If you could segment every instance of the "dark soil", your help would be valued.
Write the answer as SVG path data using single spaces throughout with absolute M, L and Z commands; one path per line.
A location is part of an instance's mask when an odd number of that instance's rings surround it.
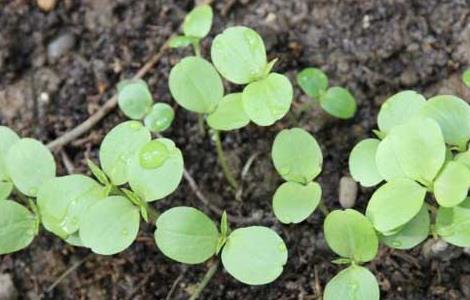
M 241 203 L 235 199 L 217 164 L 214 148 L 209 138 L 200 134 L 195 115 L 178 108 L 174 127 L 167 134 L 183 150 L 186 166 L 214 205 L 235 215 L 245 216 L 260 215 L 262 224 L 273 227 L 285 240 L 289 249 L 289 259 L 282 276 L 270 285 L 258 287 L 243 286 L 222 270 L 218 272 L 200 299 L 318 299 L 325 284 L 341 268 L 329 262 L 335 257 L 326 247 L 322 232 L 323 217 L 318 211 L 301 225 L 283 226 L 273 220 L 270 197 L 281 180 L 276 174 L 270 160 L 270 149 L 275 134 L 284 127 L 300 126 L 314 133 L 324 152 L 324 170 L 319 178 L 327 206 L 331 209 L 340 207 L 337 200 L 339 179 L 348 174 L 347 159 L 353 145 L 371 134 L 380 104 L 390 95 L 404 89 L 415 89 L 429 96 L 446 91 L 470 99 L 470 95 L 460 82 L 459 75 L 470 62 L 470 0 L 408 0 L 259 0 L 215 1 L 215 23 L 211 35 L 203 44 L 203 54 L 207 55 L 212 37 L 230 25 L 245 25 L 255 28 L 265 40 L 270 58 L 279 57 L 277 72 L 286 72 L 293 80 L 297 70 L 307 66 L 319 66 L 328 73 L 332 85 L 346 85 L 358 99 L 359 110 L 355 118 L 349 121 L 334 120 L 316 107 L 298 117 L 298 125 L 287 118 L 268 128 L 250 126 L 242 130 L 225 134 L 222 141 L 237 175 L 252 154 L 259 153 L 243 183 L 245 187 Z M 194 5 L 193 1 L 160 0 L 63 0 L 50 12 L 46 13 L 27 0 L 0 0 L 0 121 L 25 136 L 32 136 L 48 142 L 76 126 L 94 112 L 114 91 L 115 84 L 121 79 L 130 77 L 163 43 L 169 35 L 178 31 L 184 15 Z M 112 257 L 92 255 L 86 250 L 69 247 L 44 231 L 26 251 L 0 257 L 0 273 L 11 273 L 22 299 L 165 299 L 173 285 L 175 290 L 169 299 L 186 299 L 207 269 L 207 265 L 187 266 L 170 261 L 155 249 L 152 226 L 143 225 L 138 241 L 127 251 Z M 398 251 L 382 248 L 377 259 L 368 266 L 379 279 L 383 299 L 470 299 L 470 254 L 451 246 L 439 250 L 429 242 L 411 251 Z M 84 157 L 96 158 L 97 148 L 104 134 L 126 118 L 116 110 L 91 131 L 56 155 L 60 174 L 66 174 L 64 155 L 69 157 L 77 172 L 86 172 Z M 186 49 L 168 53 L 146 78 L 156 99 L 174 104 L 169 94 L 167 83 L 170 67 L 190 51 Z M 200 203 L 184 181 L 175 194 L 155 205 L 160 210 L 183 204 L 199 208 L 218 218 Z M 59 57 L 48 57 L 48 47 L 57 37 L 66 35 L 62 42 L 71 49 Z M 87 260 L 50 292 L 46 289 L 66 270 L 84 258 Z M 355 208 L 362 210 L 372 190 L 362 188 Z M 303 102 L 309 100 L 296 89 L 294 113 Z

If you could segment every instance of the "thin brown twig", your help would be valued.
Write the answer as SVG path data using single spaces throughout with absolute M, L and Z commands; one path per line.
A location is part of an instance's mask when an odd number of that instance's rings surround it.
M 166 297 L 166 300 L 170 300 L 173 295 L 173 294 L 176 290 L 176 288 L 179 283 L 183 278 L 184 272 L 177 277 L 171 287 L 169 292 L 168 293 Z
M 45 293 L 49 293 L 50 292 L 67 277 L 74 271 L 84 263 L 87 259 L 91 257 L 91 254 L 88 254 L 88 255 L 81 259 L 81 260 L 74 264 L 70 267 L 55 280 L 53 284 L 52 284 L 46 289 Z

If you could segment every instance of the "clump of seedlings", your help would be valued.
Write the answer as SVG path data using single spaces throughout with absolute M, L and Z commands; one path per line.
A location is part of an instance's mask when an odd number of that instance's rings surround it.
M 317 68 L 310 68 L 303 69 L 297 76 L 297 83 L 308 96 L 318 101 L 323 110 L 324 110 L 329 114 L 337 118 L 344 119 L 351 119 L 355 114 L 357 109 L 356 100 L 348 90 L 342 87 L 335 86 L 333 87 L 329 87 L 327 75 L 321 70 Z
M 451 244 L 462 247 L 470 247 L 470 232 L 467 225 L 470 214 L 470 198 L 466 198 L 470 187 L 470 152 L 468 148 L 470 137 L 470 106 L 460 98 L 450 95 L 435 96 L 427 100 L 421 95 L 413 91 L 405 91 L 392 96 L 383 103 L 378 115 L 378 130 L 374 131 L 377 137 L 363 140 L 354 147 L 349 158 L 349 166 L 352 177 L 365 187 L 372 187 L 381 184 L 371 197 L 367 205 L 366 216 L 373 227 L 381 243 L 394 249 L 410 249 L 421 243 L 431 234 L 434 238 L 440 238 Z M 372 281 L 364 277 L 364 281 L 356 280 L 359 292 L 363 287 L 369 290 Z M 362 299 L 378 299 L 378 294 L 376 296 Z M 325 222 L 325 232 L 328 226 Z

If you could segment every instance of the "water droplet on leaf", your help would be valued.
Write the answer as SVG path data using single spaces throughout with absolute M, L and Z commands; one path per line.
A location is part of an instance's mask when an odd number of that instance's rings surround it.
M 30 188 L 29 191 L 28 191 L 31 196 L 35 196 L 37 193 L 38 189 L 34 187 L 32 188 Z
M 170 154 L 166 146 L 161 142 L 157 140 L 153 140 L 146 144 L 142 149 L 139 156 L 140 165 L 146 169 L 154 169 L 159 167 L 163 165 L 163 164 L 168 158 Z

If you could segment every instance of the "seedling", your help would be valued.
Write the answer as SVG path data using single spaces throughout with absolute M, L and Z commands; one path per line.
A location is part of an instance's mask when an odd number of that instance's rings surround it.
M 282 130 L 275 138 L 272 149 L 272 157 L 275 168 L 282 178 L 287 181 L 278 187 L 273 197 L 273 208 L 275 216 L 283 223 L 299 223 L 303 221 L 312 214 L 319 204 L 321 200 L 321 196 L 322 192 L 319 184 L 313 181 L 320 174 L 323 159 L 321 150 L 315 138 L 306 131 L 299 128 Z
M 328 88 L 328 77 L 324 72 L 317 68 L 306 68 L 297 75 L 297 81 L 302 90 L 310 97 L 319 101 L 320 105 L 326 112 L 335 117 L 342 119 L 351 119 L 355 114 L 357 109 L 356 100 L 347 89 L 337 86 Z
M 349 160 L 349 166 L 352 177 L 366 187 L 373 187 L 385 181 L 372 195 L 367 206 L 366 215 L 372 224 L 382 243 L 392 248 L 401 249 L 410 249 L 421 243 L 431 234 L 457 246 L 466 247 L 470 246 L 470 232 L 466 225 L 469 216 L 470 199 L 467 197 L 470 186 L 470 156 L 467 146 L 470 139 L 470 106 L 460 98 L 451 95 L 431 97 L 428 101 L 421 95 L 413 91 L 405 91 L 392 96 L 384 102 L 378 115 L 378 130 L 374 131 L 378 138 L 371 138 L 361 141 L 353 148 Z
M 463 81 L 466 86 L 470 88 L 470 68 L 468 69 L 463 73 L 462 78 Z

